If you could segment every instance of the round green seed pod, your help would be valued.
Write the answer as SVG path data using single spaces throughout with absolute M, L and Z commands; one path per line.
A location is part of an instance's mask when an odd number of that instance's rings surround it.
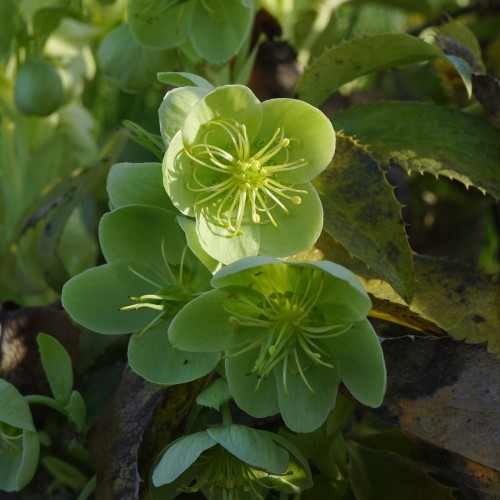
M 22 112 L 28 115 L 47 116 L 54 112 L 62 105 L 64 97 L 63 85 L 60 77 L 54 65 L 44 58 L 35 58 L 27 61 L 20 67 L 18 71 L 14 89 L 14 95 L 16 107 Z

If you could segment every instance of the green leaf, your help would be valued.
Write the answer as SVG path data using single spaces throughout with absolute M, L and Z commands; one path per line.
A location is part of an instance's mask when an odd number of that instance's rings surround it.
M 488 352 L 500 354 L 500 330 L 498 324 L 498 299 L 500 295 L 500 285 L 491 277 L 460 263 L 424 256 L 415 256 L 415 266 L 417 286 L 414 299 L 409 308 L 411 312 L 430 321 L 444 330 L 457 339 L 474 344 L 488 341 Z M 401 306 L 401 300 L 387 284 L 370 280 L 366 284 L 367 290 L 376 296 L 397 306 Z M 399 314 L 405 320 L 405 310 L 392 309 L 392 315 L 397 318 Z
M 103 255 L 108 262 L 135 262 L 146 263 L 155 268 L 161 276 L 168 276 L 167 263 L 176 265 L 180 263 L 186 245 L 183 232 L 177 223 L 176 215 L 164 209 L 151 206 L 135 205 L 121 207 L 106 214 L 102 217 L 99 226 L 99 238 Z
M 122 90 L 129 92 L 134 92 L 148 88 L 156 82 L 156 74 L 161 70 L 175 67 L 176 54 L 171 51 L 151 49 L 140 44 L 131 34 L 127 24 L 122 24 L 110 32 L 100 45 L 97 55 L 98 65 L 106 75 L 115 79 Z
M 18 0 L 3 0 L 0 4 L 0 56 L 7 52 L 13 41 L 17 31 L 19 22 L 19 12 L 18 14 L 19 4 Z
M 243 425 L 233 424 L 235 425 L 208 428 L 206 432 L 210 437 L 243 462 L 273 474 L 282 474 L 287 470 L 289 455 L 286 449 L 280 446 L 270 437 L 270 433 L 264 431 L 260 431 Z
M 75 423 L 78 430 L 81 431 L 84 429 L 86 416 L 86 406 L 82 396 L 78 391 L 73 391 L 70 396 L 69 401 L 65 408 L 71 421 Z
M 186 41 L 188 35 L 189 19 L 192 10 L 193 2 L 188 2 L 185 0 L 131 0 L 128 4 L 128 17 L 131 32 L 137 41 L 144 46 L 156 49 L 167 49 L 177 47 Z
M 165 146 L 160 135 L 154 134 L 149 132 L 139 125 L 129 120 L 123 120 L 122 123 L 125 128 L 122 132 L 129 139 L 140 145 L 145 149 L 153 153 L 158 159 L 162 160 L 165 152 Z
M 366 150 L 348 137 L 337 136 L 337 149 L 334 159 L 328 168 L 313 181 L 323 203 L 324 215 L 324 228 L 353 255 L 365 263 L 381 278 L 389 282 L 405 300 L 410 301 L 414 287 L 412 264 L 412 252 L 408 243 L 401 216 L 401 207 L 394 197 L 393 190 L 376 162 Z
M 156 326 L 150 328 L 141 335 L 135 334 L 130 337 L 128 348 L 128 361 L 132 369 L 143 378 L 154 384 L 171 385 L 189 382 L 197 379 L 211 372 L 217 364 L 220 358 L 220 353 L 193 353 L 173 348 L 169 341 L 167 333 L 168 324 L 164 320 Z
M 374 157 L 386 165 L 397 164 L 410 172 L 428 173 L 437 176 L 443 176 L 459 181 L 467 187 L 472 186 L 495 197 L 500 200 L 500 185 L 498 181 L 498 161 L 500 138 L 500 131 L 481 119 L 457 110 L 430 104 L 404 102 L 375 102 L 369 104 L 355 106 L 335 116 L 334 125 L 346 134 L 354 136 L 362 143 L 368 146 Z M 444 133 L 449 130 L 453 125 L 453 133 Z
M 194 434 L 182 437 L 176 440 L 166 447 L 162 457 L 153 472 L 152 479 L 154 485 L 158 487 L 172 482 L 192 465 L 204 451 L 216 445 L 216 443 L 205 431 L 201 431 Z
M 351 485 L 358 500 L 371 500 L 375 498 L 384 498 L 384 500 L 420 500 L 424 497 L 428 500 L 451 500 L 456 498 L 454 494 L 455 489 L 440 483 L 426 470 L 415 462 L 404 458 L 393 452 L 373 450 L 351 442 L 348 447 L 351 469 Z
M 42 459 L 42 463 L 51 474 L 62 484 L 76 490 L 80 490 L 88 483 L 88 477 L 81 471 L 73 465 L 49 454 Z
M 11 492 L 20 490 L 30 481 L 35 473 L 38 463 L 40 443 L 33 422 L 29 406 L 26 401 L 16 388 L 5 380 L 0 379 L 0 433 L 3 443 L 0 449 L 0 490 Z M 6 444 L 2 434 L 8 434 L 11 446 Z
M 208 407 L 218 411 L 220 407 L 231 399 L 228 383 L 224 378 L 219 378 L 196 397 L 196 403 L 199 405 Z
M 29 431 L 35 431 L 29 406 L 23 397 L 15 387 L 5 380 L 0 379 L 0 421 L 14 427 Z
M 242 4 L 241 0 L 211 0 L 209 4 L 205 2 L 195 2 L 190 22 L 189 37 L 194 49 L 201 58 L 212 63 L 220 63 L 225 62 L 238 53 L 249 33 L 254 16 L 254 8 Z
M 162 168 L 160 163 L 120 163 L 112 166 L 109 173 L 107 181 L 107 189 L 110 200 L 110 205 L 114 209 L 127 205 L 147 205 L 162 208 L 176 212 L 170 200 L 163 187 L 162 174 Z
M 415 37 L 405 34 L 378 34 L 349 40 L 327 50 L 306 68 L 297 86 L 297 93 L 301 99 L 314 105 L 319 105 L 330 95 L 336 91 L 344 84 L 364 75 L 409 64 L 425 61 L 443 55 L 439 49 Z
M 52 336 L 43 333 L 39 333 L 37 339 L 42 365 L 55 399 L 65 404 L 69 400 L 73 386 L 73 372 L 71 359 L 67 352 L 58 340 Z

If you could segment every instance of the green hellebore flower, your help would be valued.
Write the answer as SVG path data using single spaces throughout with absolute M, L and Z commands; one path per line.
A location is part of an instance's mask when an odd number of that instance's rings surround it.
M 19 491 L 31 481 L 38 465 L 39 451 L 40 446 L 37 432 L 34 426 L 29 406 L 27 402 L 14 386 L 0 378 L 0 491 Z
M 252 257 L 225 267 L 211 279 L 215 290 L 207 292 L 186 305 L 173 320 L 169 328 L 169 337 L 172 344 L 180 349 L 203 352 L 224 351 L 226 376 L 231 394 L 239 407 L 256 418 L 269 416 L 280 412 L 287 426 L 296 432 L 311 432 L 321 425 L 335 405 L 338 386 L 341 379 L 353 396 L 366 405 L 374 407 L 381 404 L 386 386 L 386 372 L 381 348 L 377 335 L 366 318 L 371 305 L 369 298 L 354 275 L 349 270 L 330 262 L 284 262 L 268 257 Z M 199 320 L 209 317 L 210 321 Z
M 254 17 L 254 0 L 130 0 L 128 10 L 128 19 L 132 33 L 141 44 L 156 49 L 166 49 L 179 47 L 189 41 L 197 54 L 203 59 L 212 63 L 220 63 L 225 62 L 238 53 L 243 44 L 247 40 Z
M 209 499 L 264 499 L 270 489 L 296 494 L 312 486 L 311 473 L 307 462 L 298 450 L 284 438 L 270 432 L 253 429 L 242 425 L 233 424 L 225 426 L 216 427 L 177 439 L 166 447 L 153 473 L 152 481 L 155 486 L 166 488 L 165 492 L 191 493 L 201 490 Z
M 210 256 L 225 264 L 257 254 L 281 257 L 292 255 L 309 248 L 315 243 L 322 229 L 323 214 L 320 199 L 310 181 L 324 169 L 331 160 L 335 149 L 335 133 L 329 120 L 317 109 L 301 101 L 290 99 L 274 99 L 261 103 L 247 87 L 239 85 L 226 85 L 204 93 L 186 115 L 181 128 L 173 137 L 165 155 L 163 165 L 165 187 L 173 203 L 183 214 L 195 217 L 201 246 Z M 192 100 L 194 96 L 183 89 L 185 95 Z M 167 105 L 161 112 L 169 114 Z
M 168 340 L 167 333 L 168 323 L 180 308 L 193 297 L 209 288 L 210 274 L 186 247 L 185 237 L 176 220 L 176 215 L 160 207 L 138 205 L 120 206 L 102 217 L 99 228 L 99 233 L 101 248 L 107 264 L 87 270 L 68 281 L 63 288 L 62 301 L 65 308 L 75 321 L 89 329 L 102 334 L 115 334 L 134 333 L 129 341 L 128 358 L 130 366 L 144 378 L 154 383 L 169 384 L 183 383 L 203 376 L 214 368 L 219 358 L 216 354 L 208 356 L 197 353 L 187 353 L 173 349 Z M 113 188 L 115 199 L 123 202 L 124 190 Z M 130 171 L 123 176 L 130 180 Z

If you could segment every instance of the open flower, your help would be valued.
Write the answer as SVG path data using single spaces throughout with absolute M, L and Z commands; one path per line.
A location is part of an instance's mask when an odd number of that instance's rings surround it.
M 175 206 L 184 214 L 196 217 L 197 231 L 202 248 L 212 257 L 226 264 L 248 256 L 263 254 L 278 257 L 288 256 L 309 248 L 317 240 L 322 228 L 323 214 L 320 199 L 310 181 L 324 169 L 331 160 L 335 147 L 335 136 L 331 123 L 319 110 L 303 102 L 290 99 L 274 99 L 260 103 L 248 88 L 240 85 L 229 85 L 214 89 L 199 99 L 185 118 L 182 127 L 172 139 L 163 162 L 165 188 Z
M 174 498 L 175 492 L 184 493 L 203 492 L 207 498 L 236 499 L 264 499 L 270 489 L 296 494 L 311 486 L 311 473 L 306 461 L 297 449 L 285 439 L 273 433 L 257 430 L 241 425 L 233 424 L 209 429 L 177 439 L 166 447 L 160 460 L 153 473 L 153 484 L 157 487 L 163 486 L 165 493 L 174 493 L 167 498 Z
M 130 366 L 144 378 L 152 382 L 166 384 L 181 383 L 199 378 L 212 370 L 220 357 L 215 354 L 208 356 L 197 353 L 188 353 L 173 349 L 167 338 L 167 329 L 170 320 L 184 304 L 209 287 L 210 273 L 187 248 L 184 234 L 177 222 L 175 214 L 160 207 L 139 205 L 121 206 L 102 217 L 99 228 L 99 235 L 102 252 L 107 261 L 104 265 L 87 270 L 68 281 L 63 289 L 62 300 L 64 307 L 75 321 L 89 329 L 104 334 L 134 333 L 129 341 L 128 358 Z M 132 196 L 116 186 L 110 190 L 114 195 L 112 201 L 116 202 Z M 132 189 L 134 198 L 145 194 Z M 150 190 L 153 200 L 155 190 Z
M 308 432 L 320 427 L 335 404 L 340 379 L 360 402 L 373 407 L 381 404 L 386 385 L 386 373 L 381 347 L 376 334 L 366 317 L 371 305 L 369 298 L 355 277 L 349 270 L 330 262 L 301 263 L 297 262 L 282 262 L 269 257 L 252 257 L 225 267 L 213 277 L 212 284 L 216 289 L 203 294 L 185 306 L 174 319 L 169 328 L 169 337 L 173 345 L 181 349 L 205 352 L 224 351 L 225 371 L 231 394 L 240 408 L 254 417 L 264 417 L 280 412 L 287 426 L 296 432 Z M 199 319 L 210 316 L 209 323 Z
M 40 445 L 38 435 L 34 426 L 29 406 L 26 401 L 16 388 L 5 380 L 0 379 L 0 491 L 19 491 L 30 482 L 35 473 L 38 463 Z

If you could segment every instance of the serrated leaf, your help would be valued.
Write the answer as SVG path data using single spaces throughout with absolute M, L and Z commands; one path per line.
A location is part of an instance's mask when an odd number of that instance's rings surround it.
M 333 260 L 349 268 L 358 275 L 368 293 L 372 294 L 373 308 L 369 316 L 380 318 L 409 327 L 415 330 L 442 335 L 446 332 L 456 339 L 475 344 L 485 342 L 490 353 L 500 354 L 500 310 L 499 306 L 500 286 L 493 278 L 463 264 L 436 257 L 414 255 L 415 293 L 409 307 L 388 283 L 379 279 L 359 261 L 350 257 L 328 234 L 320 239 L 314 259 L 326 259 Z
M 431 104 L 403 102 L 374 102 L 364 105 L 358 105 L 336 115 L 334 121 L 335 128 L 355 137 L 362 143 L 368 146 L 374 157 L 388 165 L 397 164 L 409 172 L 427 173 L 456 180 L 468 187 L 473 186 L 480 190 L 500 199 L 500 184 L 498 180 L 498 172 L 500 149 L 500 132 L 482 119 L 457 110 Z
M 71 360 L 69 355 L 62 345 L 57 339 L 50 335 L 39 333 L 37 339 L 42 365 L 55 399 L 66 404 L 69 400 L 73 386 L 73 373 Z
M 382 279 L 387 281 L 409 302 L 413 293 L 412 253 L 408 243 L 401 217 L 401 207 L 394 197 L 393 190 L 375 161 L 365 149 L 357 144 L 350 138 L 338 134 L 336 153 L 332 162 L 323 173 L 319 175 L 313 183 L 321 198 L 324 210 L 324 229 L 378 275 Z
M 456 339 L 461 340 L 474 344 L 488 342 L 488 352 L 500 354 L 500 309 L 499 305 L 500 285 L 490 277 L 465 265 L 443 259 L 424 256 L 415 256 L 415 272 L 417 285 L 414 299 L 410 306 L 410 310 L 422 317 L 433 322 Z M 386 284 L 371 282 L 367 287 L 373 293 L 380 298 L 396 303 L 401 303 Z
M 330 95 L 337 90 L 344 84 L 364 75 L 413 63 L 425 61 L 438 57 L 443 57 L 440 49 L 418 38 L 405 34 L 378 34 L 370 36 L 349 40 L 327 50 L 306 68 L 297 86 L 297 93 L 301 99 L 314 105 L 319 105 Z

